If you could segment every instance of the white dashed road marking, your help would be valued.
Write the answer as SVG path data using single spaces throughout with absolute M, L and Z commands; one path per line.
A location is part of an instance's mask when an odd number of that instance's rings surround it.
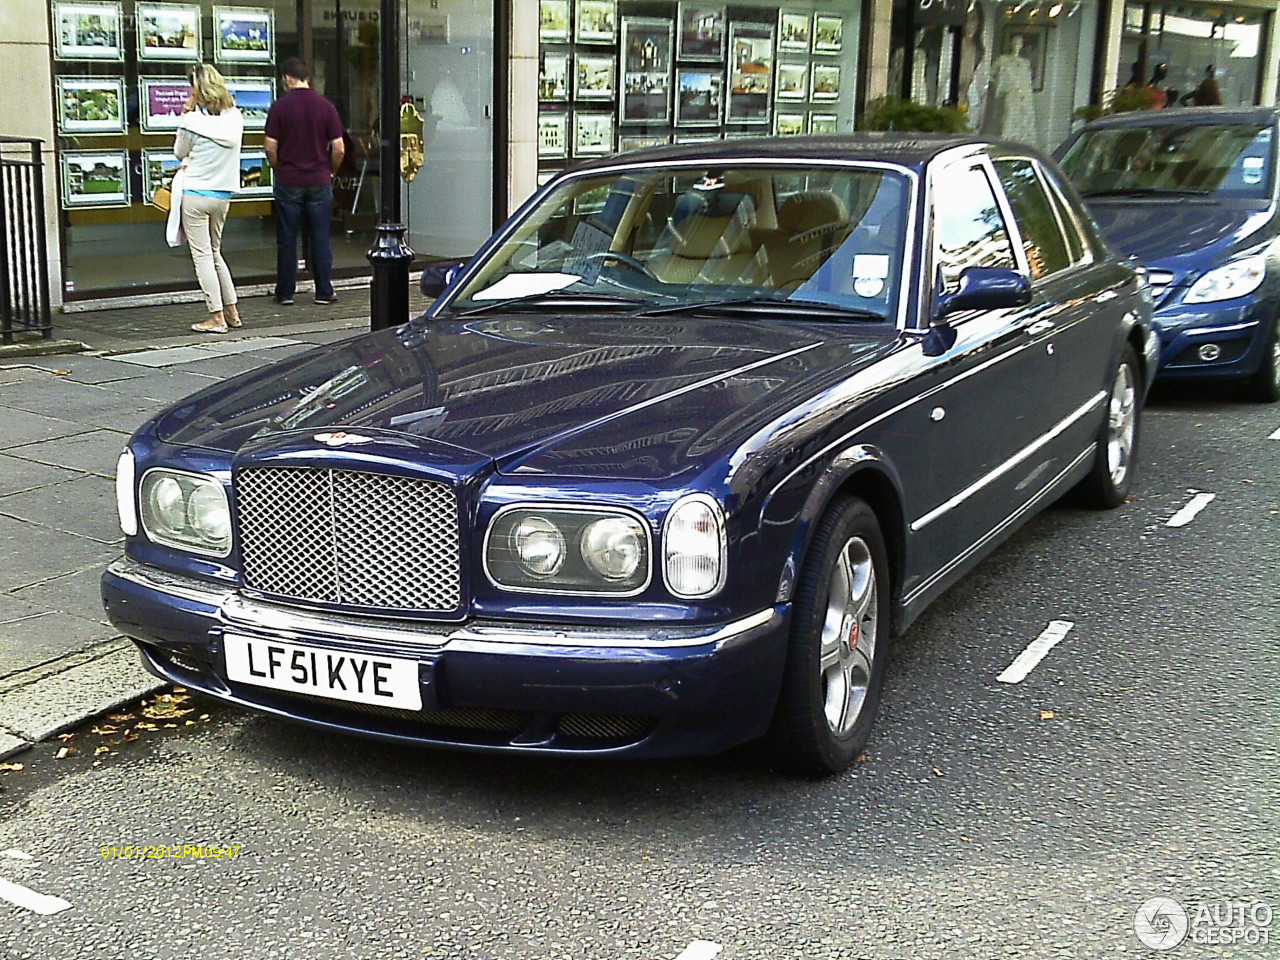
M 1280 440 L 1280 427 L 1275 431 L 1269 435 L 1268 439 L 1276 440 Z
M 694 940 L 675 960 L 710 960 L 718 954 L 724 947 L 714 942 L 702 940 Z
M 72 907 L 70 903 L 58 897 L 43 895 L 22 886 L 0 878 L 0 899 L 41 915 L 52 915 Z
M 1167 522 L 1167 526 L 1177 528 L 1189 524 L 1202 509 L 1215 499 L 1216 493 L 1197 493 L 1192 499 L 1175 513 Z
M 1047 654 L 1052 648 L 1064 638 L 1074 625 L 1072 621 L 1055 620 L 1050 622 L 1047 628 L 1020 653 L 1014 660 L 997 678 L 998 682 L 1013 684 L 1021 682 Z
M 9 858 L 28 861 L 33 859 L 31 855 L 15 848 L 11 848 L 0 852 L 0 856 L 10 857 Z

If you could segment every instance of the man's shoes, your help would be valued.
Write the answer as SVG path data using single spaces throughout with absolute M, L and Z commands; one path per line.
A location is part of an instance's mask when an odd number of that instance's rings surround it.
M 284 306 L 289 306 L 294 304 L 294 297 L 282 297 L 276 296 L 272 298 L 276 304 Z
M 328 305 L 338 303 L 339 299 L 335 293 L 327 297 L 316 296 L 314 303 L 322 305 Z

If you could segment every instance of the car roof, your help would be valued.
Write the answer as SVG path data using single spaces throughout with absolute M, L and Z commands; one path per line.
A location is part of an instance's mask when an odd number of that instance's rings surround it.
M 781 162 L 816 160 L 877 161 L 913 168 L 922 167 L 943 152 L 968 146 L 976 148 L 996 145 L 1021 153 L 1030 152 L 1040 157 L 1040 151 L 1018 144 L 1010 144 L 970 135 L 865 132 L 855 134 L 815 137 L 769 137 L 658 146 L 596 159 L 574 168 L 575 172 L 633 162 L 692 160 L 712 162 L 719 160 L 777 160 Z
M 1250 106 L 1216 107 L 1196 106 L 1132 111 L 1103 117 L 1088 123 L 1084 129 L 1094 129 L 1128 127 L 1146 127 L 1159 125 L 1270 124 L 1275 122 L 1280 112 L 1277 108 Z

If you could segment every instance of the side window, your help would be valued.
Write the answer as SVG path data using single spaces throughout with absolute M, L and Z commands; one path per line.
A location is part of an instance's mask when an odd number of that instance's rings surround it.
M 934 223 L 937 266 L 941 273 L 943 293 L 951 293 L 957 289 L 960 273 L 968 267 L 998 267 L 1016 269 L 1017 265 L 1008 231 L 993 189 L 982 167 L 956 164 L 939 171 L 934 180 Z
M 1053 205 L 1032 163 L 1027 160 L 997 160 L 994 165 L 1007 196 L 1021 235 L 1031 278 L 1037 280 L 1071 266 L 1072 260 Z

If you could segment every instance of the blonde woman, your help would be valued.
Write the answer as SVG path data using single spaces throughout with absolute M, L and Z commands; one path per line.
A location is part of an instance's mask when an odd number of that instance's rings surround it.
M 191 326 L 198 332 L 225 333 L 229 327 L 241 327 L 233 279 L 220 251 L 223 229 L 233 194 L 240 188 L 240 158 L 244 121 L 218 70 L 209 64 L 197 64 L 187 71 L 191 91 L 178 125 L 174 153 L 183 163 L 183 186 L 181 200 L 181 221 L 210 317 Z

